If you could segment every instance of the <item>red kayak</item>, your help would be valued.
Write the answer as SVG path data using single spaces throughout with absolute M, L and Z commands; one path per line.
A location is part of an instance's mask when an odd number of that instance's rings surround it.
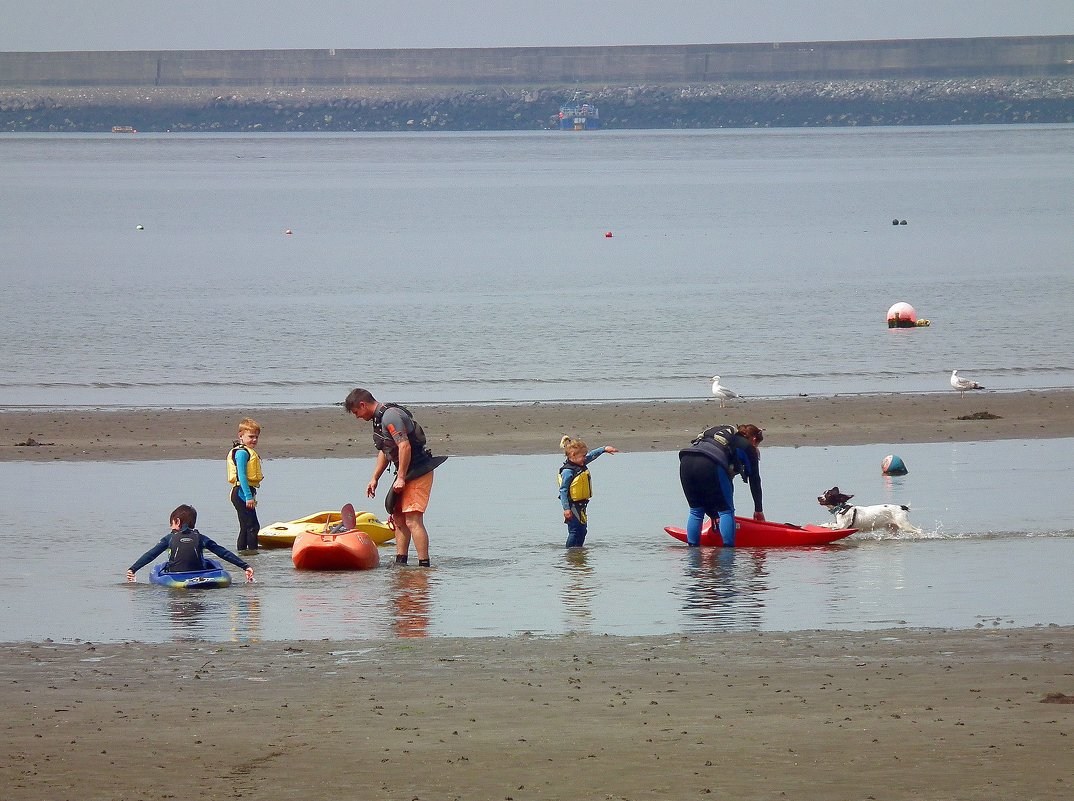
M 842 539 L 856 532 L 858 529 L 836 529 L 815 525 L 798 526 L 794 524 L 757 521 L 736 516 L 735 547 L 784 547 L 822 545 Z M 714 532 L 711 520 L 706 520 L 702 530 L 700 542 L 702 546 L 724 546 L 718 530 Z M 664 530 L 671 536 L 683 542 L 687 542 L 686 529 L 668 526 Z
M 377 545 L 360 529 L 341 532 L 316 533 L 307 531 L 297 536 L 292 547 L 292 560 L 296 569 L 303 570 L 364 570 L 376 568 L 379 564 L 379 551 Z

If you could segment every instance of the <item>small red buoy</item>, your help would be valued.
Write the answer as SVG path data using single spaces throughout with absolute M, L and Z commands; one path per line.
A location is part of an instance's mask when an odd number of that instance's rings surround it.
M 610 231 L 608 231 L 604 233 L 605 238 L 612 238 L 614 234 Z

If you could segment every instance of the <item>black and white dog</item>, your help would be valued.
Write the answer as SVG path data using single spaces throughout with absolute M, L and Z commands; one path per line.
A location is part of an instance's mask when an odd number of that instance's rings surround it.
M 909 533 L 921 533 L 921 529 L 917 528 L 911 524 L 908 518 L 909 507 L 904 505 L 884 504 L 865 506 L 857 506 L 847 503 L 854 496 L 841 493 L 838 487 L 833 487 L 816 499 L 832 513 L 836 528 L 852 528 L 862 532 L 886 529 L 892 531 L 901 531 Z

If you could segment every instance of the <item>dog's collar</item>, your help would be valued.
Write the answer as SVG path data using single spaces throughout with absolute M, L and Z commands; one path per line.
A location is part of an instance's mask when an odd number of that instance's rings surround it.
M 851 505 L 845 502 L 837 506 L 833 506 L 829 507 L 830 514 L 836 515 L 846 511 L 850 509 Z

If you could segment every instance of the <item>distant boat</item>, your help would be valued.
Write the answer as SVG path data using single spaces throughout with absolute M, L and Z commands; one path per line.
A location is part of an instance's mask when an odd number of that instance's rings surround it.
M 600 128 L 599 112 L 596 106 L 586 103 L 580 104 L 566 104 L 561 106 L 559 114 L 559 124 L 560 130 L 570 130 L 574 131 L 589 130 L 595 130 Z
M 134 127 L 130 126 L 112 126 L 112 133 L 137 133 L 137 131 Z

